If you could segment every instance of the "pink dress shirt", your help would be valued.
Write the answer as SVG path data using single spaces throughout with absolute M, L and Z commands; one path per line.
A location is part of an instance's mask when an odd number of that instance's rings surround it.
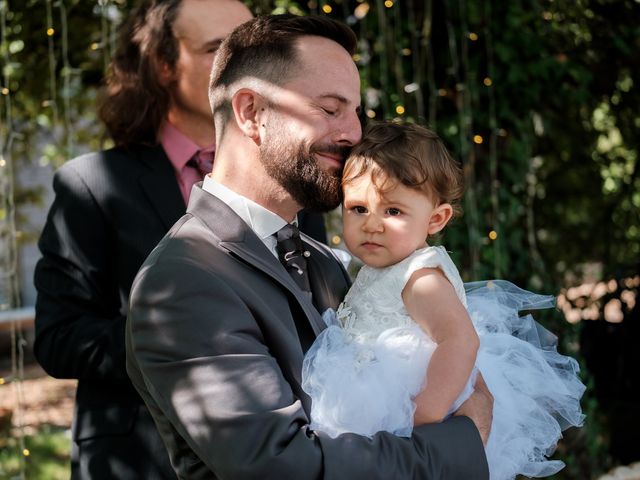
M 197 155 L 210 155 L 212 159 L 215 152 L 215 145 L 213 144 L 204 148 L 200 147 L 188 137 L 167 121 L 161 128 L 159 137 L 160 142 L 174 169 L 181 193 L 187 205 L 190 193 L 193 185 L 203 179 L 201 173 L 193 164 L 187 165 L 188 162 Z

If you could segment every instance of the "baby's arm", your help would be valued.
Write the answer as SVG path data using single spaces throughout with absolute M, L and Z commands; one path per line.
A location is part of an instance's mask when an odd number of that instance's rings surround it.
M 437 344 L 428 366 L 426 388 L 414 399 L 417 407 L 414 418 L 415 425 L 442 421 L 453 403 L 462 391 L 471 373 L 479 344 L 479 340 L 466 310 L 458 298 L 452 285 L 439 269 L 425 268 L 413 273 L 402 293 L 402 297 L 407 311 L 413 320 L 421 326 Z

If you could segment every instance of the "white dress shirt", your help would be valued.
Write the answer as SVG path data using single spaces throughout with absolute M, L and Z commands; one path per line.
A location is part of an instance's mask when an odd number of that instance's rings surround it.
M 276 258 L 279 258 L 276 249 L 277 240 L 274 234 L 288 223 L 283 218 L 249 199 L 233 191 L 227 187 L 217 182 L 208 175 L 204 178 L 202 187 L 205 191 L 215 196 L 232 209 L 254 232 L 262 241 Z M 297 225 L 297 216 L 292 223 Z

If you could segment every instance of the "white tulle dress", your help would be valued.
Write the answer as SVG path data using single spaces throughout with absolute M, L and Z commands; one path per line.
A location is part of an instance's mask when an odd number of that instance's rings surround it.
M 415 406 L 412 400 L 424 387 L 427 364 L 436 345 L 409 316 L 402 302 L 401 293 L 412 273 L 421 268 L 440 268 L 452 284 L 458 296 L 467 309 L 481 340 L 475 370 L 461 395 L 451 407 L 450 414 L 471 394 L 476 370 L 480 371 L 494 397 L 493 425 L 486 451 L 492 480 L 514 479 L 517 473 L 537 478 L 554 474 L 565 465 L 560 461 L 546 459 L 554 450 L 563 430 L 568 427 L 581 425 L 583 420 L 579 401 L 585 388 L 578 378 L 579 369 L 576 360 L 556 352 L 557 338 L 527 315 L 519 317 L 519 311 L 553 307 L 553 297 L 533 294 L 505 281 L 463 283 L 454 264 L 443 247 L 429 247 L 419 250 L 398 264 L 384 268 L 363 267 L 338 310 L 324 315 L 329 326 L 320 334 L 305 357 L 303 368 L 303 389 L 312 397 L 311 428 L 335 436 L 348 431 L 370 436 L 379 431 L 388 431 L 400 436 L 411 436 Z

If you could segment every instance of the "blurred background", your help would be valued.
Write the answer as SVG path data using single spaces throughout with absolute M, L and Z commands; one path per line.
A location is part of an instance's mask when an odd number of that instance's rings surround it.
M 640 478 L 640 472 L 630 473 L 640 460 L 640 337 L 640 73 L 640 0 L 542 0 L 505 2 L 457 0 L 310 0 L 305 2 L 256 0 L 245 2 L 254 13 L 315 13 L 346 21 L 359 36 L 359 48 L 354 58 L 361 72 L 364 114 L 367 120 L 396 118 L 429 126 L 441 135 L 464 167 L 468 186 L 463 206 L 464 214 L 441 238 L 467 280 L 504 278 L 533 291 L 557 295 L 557 310 L 536 317 L 559 337 L 560 350 L 579 359 L 587 392 L 582 402 L 587 418 L 584 428 L 567 431 L 555 456 L 568 463 L 557 479 Z M 135 2 L 123 0 L 0 0 L 0 478 L 68 478 L 69 432 L 75 381 L 50 379 L 36 366 L 30 348 L 33 338 L 33 268 L 39 256 L 36 243 L 52 198 L 51 181 L 54 170 L 67 160 L 85 152 L 112 145 L 96 115 L 95 102 L 114 48 L 117 29 Z M 338 213 L 328 214 L 329 242 L 338 248 L 342 244 Z

